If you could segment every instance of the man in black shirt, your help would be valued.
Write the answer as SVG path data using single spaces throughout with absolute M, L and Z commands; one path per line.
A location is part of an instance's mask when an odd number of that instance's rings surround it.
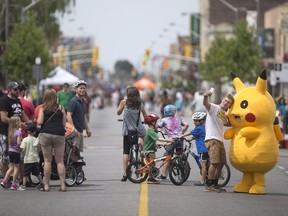
M 0 162 L 2 173 L 5 177 L 5 174 L 8 168 L 9 159 L 8 154 L 9 145 L 8 140 L 8 129 L 10 118 L 13 116 L 19 116 L 24 123 L 23 127 L 29 120 L 23 110 L 22 104 L 18 98 L 19 94 L 19 86 L 17 82 L 13 81 L 9 83 L 8 82 L 7 88 L 8 94 L 2 97 L 0 101 Z

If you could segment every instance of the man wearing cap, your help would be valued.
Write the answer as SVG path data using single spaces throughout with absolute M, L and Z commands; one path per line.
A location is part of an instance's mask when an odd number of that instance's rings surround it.
M 8 168 L 9 159 L 8 154 L 8 150 L 9 146 L 8 141 L 8 129 L 10 118 L 13 116 L 18 116 L 21 118 L 22 122 L 28 122 L 29 120 L 23 110 L 23 108 L 21 102 L 18 97 L 19 95 L 19 85 L 17 82 L 13 81 L 9 83 L 8 82 L 7 88 L 8 94 L 1 98 L 0 103 L 0 145 L 1 169 L 4 176 Z
M 88 125 L 87 120 L 85 117 L 86 105 L 86 103 L 84 97 L 86 93 L 86 90 L 87 84 L 84 80 L 80 80 L 74 85 L 76 94 L 71 100 L 67 109 L 67 120 L 71 125 L 75 127 L 75 131 L 77 135 L 74 139 L 73 142 L 76 147 L 78 147 L 80 152 L 83 152 L 83 131 L 85 128 L 88 137 L 92 136 L 91 135 L 91 132 Z

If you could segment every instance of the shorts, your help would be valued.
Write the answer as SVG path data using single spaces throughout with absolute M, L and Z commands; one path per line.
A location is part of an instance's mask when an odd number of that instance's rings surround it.
M 60 135 L 55 135 L 44 133 L 40 133 L 39 136 L 39 143 L 41 146 L 48 147 L 48 146 L 57 147 L 64 145 L 65 145 L 65 137 Z
M 0 134 L 0 161 L 1 161 L 3 165 L 8 165 L 9 163 L 9 158 L 8 151 L 9 147 L 8 145 L 7 136 L 2 134 Z
M 214 139 L 210 139 L 210 140 L 205 141 L 205 144 L 208 151 L 210 162 L 213 164 L 225 164 L 226 162 L 226 153 L 224 145 L 224 143 L 218 140 Z
M 166 152 L 164 153 L 165 157 L 167 155 L 171 155 L 173 158 L 174 153 L 174 149 L 176 149 L 177 150 L 175 151 L 180 153 L 183 149 L 183 140 L 178 139 L 173 143 L 172 143 L 166 147 Z M 172 147 L 174 146 L 174 148 Z
M 14 152 L 9 152 L 9 162 L 15 164 L 20 164 L 20 153 Z
M 39 169 L 39 163 L 37 162 L 33 163 L 30 163 L 24 164 L 24 169 L 23 176 L 27 177 L 31 175 L 30 174 L 31 172 L 34 176 L 38 176 L 40 174 Z
M 84 145 L 84 138 L 83 133 L 79 133 L 78 131 L 78 135 L 76 135 L 73 139 L 73 145 L 77 147 L 81 153 L 82 151 L 83 153 Z
M 209 157 L 209 156 L 208 152 L 204 152 L 206 153 L 200 153 L 199 155 L 200 161 L 207 161 Z
M 129 156 L 130 150 L 133 144 L 130 143 L 128 139 L 128 136 L 126 135 L 124 136 L 123 137 L 123 154 L 128 154 Z

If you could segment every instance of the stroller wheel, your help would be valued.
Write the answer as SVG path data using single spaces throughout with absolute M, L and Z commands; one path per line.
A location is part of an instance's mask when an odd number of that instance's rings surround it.
M 75 168 L 71 165 L 67 165 L 69 166 L 66 166 L 66 173 L 65 182 L 68 187 L 69 187 L 73 186 L 76 182 L 77 178 L 77 172 Z
M 84 171 L 81 169 L 77 174 L 76 184 L 79 185 L 81 184 L 86 180 L 85 177 Z

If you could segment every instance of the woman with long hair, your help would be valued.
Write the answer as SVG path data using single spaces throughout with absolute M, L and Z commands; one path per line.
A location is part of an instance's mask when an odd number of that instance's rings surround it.
M 44 94 L 43 103 L 39 111 L 39 115 L 37 120 L 37 124 L 41 126 L 41 131 L 39 135 L 39 145 L 40 143 L 44 161 L 44 186 L 43 191 L 49 191 L 50 187 L 51 165 L 53 157 L 53 151 L 61 186 L 59 191 L 66 191 L 65 180 L 65 167 L 64 162 L 65 140 L 65 129 L 64 129 L 66 122 L 66 113 L 64 107 L 58 104 L 56 91 L 53 89 L 47 89 Z
M 138 89 L 135 87 L 127 87 L 126 92 L 126 99 L 121 100 L 121 101 L 117 109 L 117 115 L 121 115 L 124 110 L 123 119 L 122 131 L 123 139 L 123 176 L 121 180 L 121 181 L 125 181 L 127 180 L 126 169 L 128 165 L 129 151 L 130 153 L 131 146 L 136 143 L 130 143 L 128 139 L 128 130 L 137 130 L 138 137 L 142 138 L 141 139 L 141 144 L 139 145 L 143 145 L 143 141 L 146 131 L 146 130 L 141 120 L 140 113 L 142 113 L 143 117 L 146 115 L 146 110 L 145 112 L 144 106 L 141 102 L 140 94 Z M 137 123 L 137 119 L 138 121 L 138 126 Z

